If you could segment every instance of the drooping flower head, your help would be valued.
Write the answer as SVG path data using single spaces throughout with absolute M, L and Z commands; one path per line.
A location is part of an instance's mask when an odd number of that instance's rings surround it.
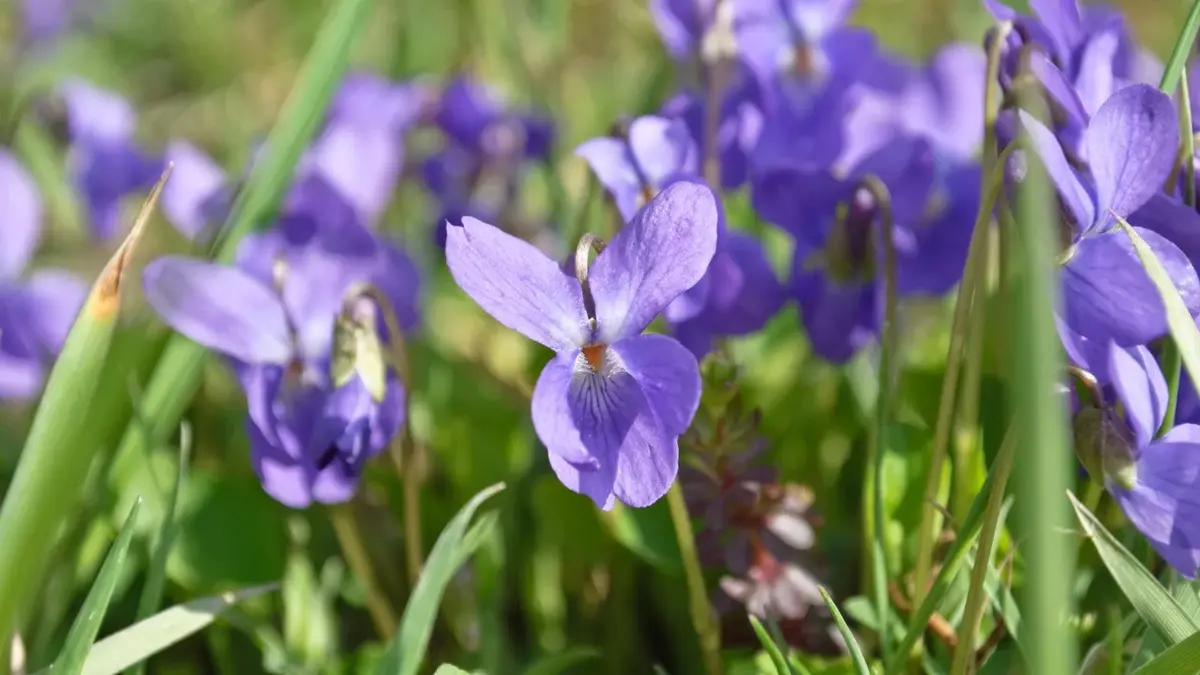
M 53 361 L 63 343 L 86 294 L 86 284 L 74 275 L 61 270 L 47 269 L 29 270 L 30 263 L 41 239 L 42 203 L 36 185 L 16 158 L 4 148 L 0 148 L 0 213 L 4 214 L 4 224 L 0 228 L 0 399 L 23 400 L 36 396 Z
M 712 191 L 697 182 L 675 182 L 642 208 L 603 250 L 586 272 L 587 298 L 580 282 L 529 244 L 473 218 L 464 218 L 462 227 L 448 227 L 446 252 L 449 270 L 461 289 L 499 322 L 558 353 L 541 373 L 531 398 L 534 429 L 549 452 L 551 466 L 565 486 L 590 498 L 606 510 L 617 500 L 629 506 L 647 506 L 662 497 L 675 479 L 678 466 L 678 436 L 688 428 L 699 403 L 701 382 L 695 357 L 674 339 L 660 335 L 642 335 L 642 331 L 678 295 L 699 282 L 713 256 L 717 238 L 717 205 Z

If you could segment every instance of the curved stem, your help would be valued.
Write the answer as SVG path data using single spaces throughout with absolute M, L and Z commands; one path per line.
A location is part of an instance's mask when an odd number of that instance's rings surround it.
M 380 587 L 375 576 L 359 529 L 350 504 L 345 504 L 329 507 L 329 517 L 342 551 L 348 565 L 363 585 L 364 599 L 377 633 L 382 639 L 387 640 L 395 634 L 398 624 L 395 611 L 387 601 L 387 597 Z
M 720 634 L 714 611 L 709 601 L 697 552 L 690 518 L 680 485 L 678 481 L 668 491 L 667 498 L 685 573 L 685 578 L 689 593 L 690 611 L 693 627 L 697 634 L 707 675 L 721 675 L 723 671 L 720 649 Z
M 598 254 L 603 250 L 606 244 L 604 240 L 598 236 L 591 233 L 586 233 L 581 236 L 576 248 L 574 260 L 575 275 L 581 286 L 586 315 L 595 329 L 595 304 L 588 279 L 590 255 L 594 252 Z

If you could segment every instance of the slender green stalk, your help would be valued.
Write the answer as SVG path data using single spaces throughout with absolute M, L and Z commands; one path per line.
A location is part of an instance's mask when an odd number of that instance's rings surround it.
M 1160 82 L 1159 89 L 1169 94 L 1174 91 L 1182 80 L 1182 75 L 1187 63 L 1188 57 L 1195 42 L 1198 29 L 1200 29 L 1200 0 L 1194 0 L 1166 65 Z
M 1014 453 L 1010 452 L 997 457 L 995 469 L 996 478 L 989 492 L 982 526 L 971 571 L 966 607 L 959 628 L 950 675 L 965 675 L 972 661 L 976 636 L 987 600 L 985 585 L 991 565 L 991 557 L 999 528 L 1006 485 L 1012 470 Z
M 708 598 L 702 571 L 695 545 L 691 521 L 680 485 L 677 481 L 668 492 L 667 498 L 683 565 L 689 596 L 691 619 L 699 641 L 707 675 L 721 675 L 723 668 L 720 651 L 720 634 L 715 615 Z
M 857 675 L 871 675 L 872 672 L 864 654 L 838 608 L 826 589 L 822 586 L 819 591 L 831 613 L 836 626 L 843 638 L 850 651 Z
M 1006 275 L 1005 282 L 1016 280 L 1011 292 L 1012 312 L 1008 323 L 1012 348 L 1012 397 L 1016 414 L 1025 422 L 1025 442 L 1021 443 L 1023 478 L 1017 485 L 1017 500 L 1027 564 L 1022 611 L 1029 669 L 1034 673 L 1075 673 L 1077 659 L 1076 642 L 1062 619 L 1071 614 L 1074 603 L 1072 592 L 1075 549 L 1062 533 L 1071 527 L 1070 511 L 1063 497 L 1071 485 L 1074 458 L 1070 450 L 1064 403 L 1055 389 L 1064 365 L 1053 316 L 1058 297 L 1057 240 L 1057 207 L 1053 199 L 1052 184 L 1034 150 L 1026 145 L 1027 173 L 1019 192 L 1011 262 L 1019 276 Z M 1028 95 L 1021 106 L 1036 113 L 1045 105 L 1040 98 Z
M 380 588 L 372 567 L 351 504 L 331 506 L 328 511 L 330 520 L 347 564 L 363 586 L 364 599 L 377 633 L 381 639 L 388 640 L 395 634 L 398 622 L 396 613 L 387 600 L 387 595 Z

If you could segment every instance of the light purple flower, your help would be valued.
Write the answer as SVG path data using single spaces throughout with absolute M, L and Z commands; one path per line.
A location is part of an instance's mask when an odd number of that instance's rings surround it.
M 757 145 L 765 121 L 761 107 L 756 99 L 753 84 L 748 79 L 728 91 L 722 102 L 715 141 L 719 161 L 721 186 L 728 190 L 736 189 L 742 186 L 748 178 L 750 155 Z M 660 110 L 661 116 L 683 120 L 699 153 L 702 162 L 707 156 L 706 119 L 707 105 L 704 94 L 683 92 L 670 99 Z
M 76 78 L 64 81 L 59 90 L 65 109 L 70 145 L 69 161 L 74 181 L 86 204 L 95 236 L 102 240 L 110 239 L 117 233 L 121 203 L 125 197 L 150 188 L 161 175 L 163 164 L 161 158 L 152 157 L 139 148 L 135 140 L 136 115 L 130 103 L 116 93 L 102 89 L 86 81 Z
M 640 334 L 674 298 L 700 281 L 714 254 L 717 237 L 717 205 L 712 191 L 698 183 L 678 181 L 644 206 L 595 259 L 587 279 L 595 306 L 589 311 L 579 282 L 529 244 L 475 219 L 464 217 L 462 227 L 448 227 L 446 252 L 449 270 L 460 287 L 500 323 L 557 352 L 540 375 L 532 397 L 532 422 L 559 479 L 572 490 L 586 495 L 606 510 L 618 499 L 628 506 L 647 506 L 665 495 L 678 471 L 678 436 L 688 428 L 699 404 L 701 382 L 695 357 L 672 337 Z
M 698 176 L 698 152 L 685 123 L 681 120 L 673 120 L 656 116 L 644 116 L 635 119 L 629 124 L 627 138 L 601 137 L 588 140 L 575 149 L 575 153 L 586 161 L 614 200 L 624 220 L 628 221 L 665 186 L 678 179 Z
M 0 399 L 30 399 L 38 394 L 50 365 L 62 346 L 87 292 L 86 284 L 74 275 L 61 270 L 44 269 L 28 272 L 29 265 L 40 241 L 41 233 L 42 203 L 35 184 L 15 157 L 6 150 L 0 148 L 0 211 L 6 219 L 0 230 Z
M 650 0 L 650 10 L 656 27 L 670 56 L 679 62 L 685 60 L 696 54 L 700 49 L 706 31 L 713 21 L 717 0 Z

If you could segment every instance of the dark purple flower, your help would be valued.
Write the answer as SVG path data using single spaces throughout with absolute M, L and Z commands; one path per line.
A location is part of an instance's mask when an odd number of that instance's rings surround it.
M 732 88 L 723 98 L 715 138 L 721 177 L 721 187 L 730 190 L 741 187 L 748 178 L 750 154 L 757 146 L 764 122 L 763 113 L 754 93 L 752 82 L 748 81 Z M 701 162 L 707 156 L 706 119 L 707 111 L 705 95 L 684 92 L 677 95 L 668 101 L 659 112 L 664 117 L 683 120 L 698 151 Z
M 136 114 L 128 101 L 113 92 L 101 89 L 81 79 L 69 79 L 59 89 L 65 107 L 67 126 L 70 139 L 70 164 L 75 183 L 86 204 L 95 236 L 105 241 L 116 234 L 122 200 L 129 195 L 149 189 L 158 179 L 163 169 L 163 159 L 147 155 L 134 141 Z
M 450 272 L 460 287 L 500 323 L 557 352 L 540 375 L 531 400 L 534 429 L 549 452 L 550 464 L 565 486 L 592 499 L 600 508 L 610 509 L 616 499 L 629 506 L 649 506 L 664 495 L 674 480 L 678 467 L 678 437 L 688 428 L 699 404 L 701 382 L 695 357 L 672 338 L 640 333 L 673 299 L 701 280 L 716 247 L 718 217 L 715 197 L 709 189 L 694 182 L 678 182 L 665 189 L 633 218 L 594 260 L 587 278 L 594 304 L 587 309 L 580 283 L 533 246 L 480 221 L 465 217 L 462 226 L 448 228 L 446 252 Z
M 457 78 L 444 87 L 435 115 L 435 122 L 452 140 L 482 157 L 515 160 L 525 159 L 540 160 L 549 156 L 554 140 L 554 126 L 550 117 L 528 114 L 513 113 L 507 110 L 497 95 L 487 89 L 482 85 L 463 78 Z
M 503 195 L 498 191 L 479 190 L 480 183 L 485 182 L 484 165 L 480 160 L 462 147 L 452 144 L 426 159 L 421 164 L 421 181 L 438 203 L 439 209 L 435 227 L 435 242 L 444 248 L 447 225 L 461 225 L 463 218 L 469 216 L 485 222 L 496 222 L 503 209 Z
M 1161 438 L 1153 438 L 1164 419 L 1168 397 L 1166 382 L 1150 351 L 1144 347 L 1122 348 L 1109 343 L 1107 368 L 1112 382 L 1112 397 L 1083 407 L 1074 417 L 1076 449 L 1093 479 L 1103 482 L 1129 519 L 1166 561 L 1187 578 L 1194 578 L 1200 561 L 1200 463 L 1196 462 L 1200 447 L 1200 426 L 1184 424 L 1175 427 Z
M 1063 240 L 1071 242 L 1062 270 L 1064 322 L 1070 330 L 1105 345 L 1110 339 L 1123 347 L 1144 344 L 1166 333 L 1166 316 L 1158 293 L 1135 255 L 1127 235 L 1114 229 L 1115 217 L 1128 218 L 1162 190 L 1173 167 L 1178 140 L 1177 121 L 1171 99 L 1154 88 L 1138 84 L 1121 90 L 1104 103 L 1087 125 L 1082 142 L 1087 155 L 1089 172 L 1074 169 L 1051 131 L 1023 111 L 1021 120 L 1063 203 Z M 1155 230 L 1170 226 L 1156 223 L 1153 210 L 1134 217 L 1141 234 L 1165 265 L 1193 315 L 1200 314 L 1200 280 L 1184 252 Z
M 37 395 L 49 367 L 62 345 L 86 294 L 86 283 L 63 270 L 43 269 L 29 272 L 28 268 L 41 236 L 42 203 L 35 184 L 15 157 L 6 150 L 0 148 L 0 212 L 5 214 L 5 224 L 0 229 L 0 399 L 28 399 Z
M 629 124 L 627 138 L 604 137 L 589 139 L 576 148 L 575 154 L 585 159 L 602 184 L 613 198 L 624 220 L 628 221 L 663 188 L 678 179 L 696 177 L 699 170 L 698 153 L 685 122 L 656 116 L 644 116 L 635 119 Z
M 699 52 L 706 32 L 714 18 L 717 0 L 650 0 L 650 9 L 656 27 L 670 56 L 679 61 L 687 60 Z

